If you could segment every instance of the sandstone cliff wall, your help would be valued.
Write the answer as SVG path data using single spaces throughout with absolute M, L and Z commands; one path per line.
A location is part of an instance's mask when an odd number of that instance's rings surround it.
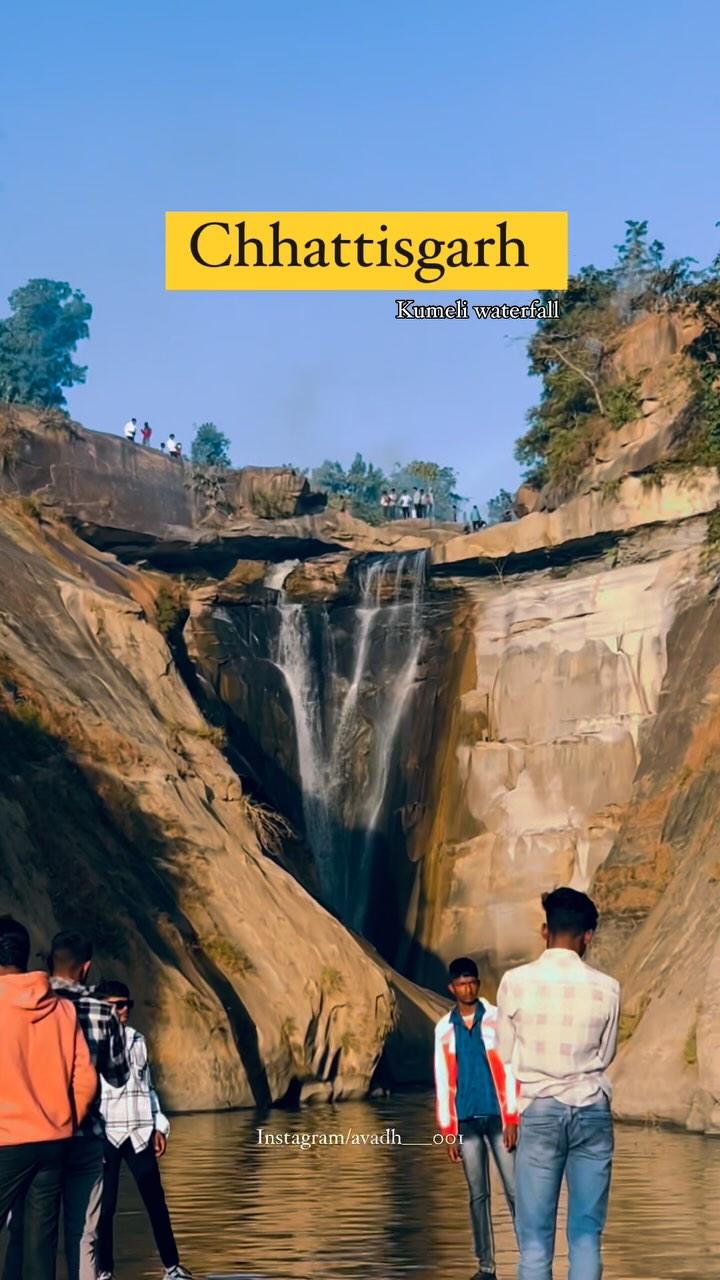
M 13 910 L 31 926 L 35 947 L 43 947 L 56 927 L 80 926 L 96 937 L 98 973 L 129 978 L 138 999 L 138 1023 L 149 1032 L 164 1097 L 172 1108 L 203 1108 L 264 1103 L 284 1096 L 293 1081 L 342 1099 L 366 1090 L 391 1025 L 394 1001 L 385 973 L 348 933 L 259 847 L 257 815 L 178 675 L 163 637 L 149 622 L 152 606 L 147 580 L 79 542 L 65 530 L 38 523 L 4 505 L 0 524 L 0 716 L 2 720 L 0 786 L 0 910 Z
M 586 890 L 612 847 L 621 818 L 631 798 L 643 725 L 656 715 L 667 664 L 667 636 L 680 610 L 703 593 L 701 566 L 706 522 L 700 519 L 642 537 L 597 560 L 581 561 L 569 568 L 464 583 L 473 600 L 472 645 L 443 774 L 437 779 L 435 817 L 423 858 L 423 886 L 415 929 L 420 950 L 444 957 L 467 952 L 480 956 L 493 975 L 539 952 L 540 892 L 561 882 Z M 421 962 L 415 976 L 426 977 Z

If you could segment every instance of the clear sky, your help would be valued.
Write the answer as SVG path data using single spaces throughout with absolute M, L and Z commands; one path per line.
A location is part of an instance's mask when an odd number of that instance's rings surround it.
M 607 262 L 628 218 L 645 218 L 672 254 L 711 259 L 717 245 L 720 96 L 720 6 L 713 0 L 604 1 L 518 0 L 512 5 L 456 0 L 452 7 L 424 0 L 314 0 L 251 5 L 240 0 L 125 0 L 122 6 L 90 0 L 25 0 L 4 10 L 0 86 L 0 298 L 33 275 L 62 279 L 83 290 L 94 307 L 90 339 L 78 352 L 89 378 L 68 396 L 71 413 L 90 427 L 117 432 L 131 414 L 190 443 L 192 424 L 213 419 L 231 436 L 234 463 L 315 465 L 327 456 L 349 462 L 356 449 L 385 466 L 419 456 L 457 467 L 465 495 L 481 501 L 520 478 L 512 447 L 539 386 L 526 376 L 523 322 L 397 322 L 391 293 L 165 293 L 162 218 L 166 209 L 411 210 L 568 209 L 572 266 Z M 518 295 L 476 295 L 470 301 L 519 301 Z M 423 301 L 452 301 L 451 295 L 425 293 Z

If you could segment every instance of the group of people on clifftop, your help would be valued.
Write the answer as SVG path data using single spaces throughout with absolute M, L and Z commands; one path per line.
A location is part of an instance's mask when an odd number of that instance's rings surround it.
M 165 453 L 174 460 L 181 461 L 183 455 L 181 442 L 177 440 L 174 433 L 170 432 L 166 440 L 162 441 L 160 445 L 160 451 Z M 137 418 L 133 417 L 124 424 L 123 433 L 125 440 L 131 443 L 136 443 L 138 427 Z M 142 446 L 149 447 L 152 435 L 152 429 L 146 420 L 141 431 Z
M 434 515 L 435 501 L 432 489 L 416 488 L 411 493 L 406 488 L 399 492 L 396 488 L 381 491 L 379 502 L 383 519 L 387 520 L 406 519 L 425 519 L 432 520 Z
M 108 979 L 88 987 L 93 951 L 91 942 L 77 931 L 64 931 L 53 937 L 47 961 L 49 973 L 29 971 L 30 939 L 27 929 L 9 915 L 0 917 L 0 1227 L 10 1227 L 3 1280 L 54 1280 L 60 1215 L 62 1210 L 68 1280 L 111 1280 L 113 1269 L 113 1226 L 121 1167 L 125 1163 L 134 1178 L 148 1213 L 167 1280 L 193 1280 L 180 1262 L 158 1167 L 167 1145 L 169 1127 L 153 1085 L 145 1038 L 128 1022 L 133 1004 L 127 984 Z

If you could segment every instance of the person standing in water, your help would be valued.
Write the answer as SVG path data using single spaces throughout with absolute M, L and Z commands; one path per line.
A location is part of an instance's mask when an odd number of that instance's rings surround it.
M 521 1125 L 516 1167 L 518 1241 L 521 1255 L 517 1280 L 551 1280 L 559 1196 L 563 1177 L 567 1180 L 568 1204 L 569 1280 L 600 1280 L 602 1273 L 601 1240 L 607 1214 L 613 1153 L 613 1127 L 610 1107 L 611 1085 L 605 1073 L 615 1054 L 619 1020 L 620 991 L 617 980 L 587 965 L 582 959 L 598 925 L 598 910 L 586 894 L 563 886 L 542 897 L 546 920 L 541 930 L 547 948 L 538 960 L 506 972 L 498 991 L 498 1052 L 510 1061 L 520 1087 Z
M 478 1268 L 473 1280 L 496 1280 L 494 1238 L 492 1224 L 488 1155 L 492 1158 L 500 1176 L 511 1217 L 515 1214 L 514 1150 L 517 1142 L 517 1112 L 515 1082 L 496 1047 L 496 1009 L 488 1001 L 479 998 L 479 975 L 476 963 L 468 957 L 460 957 L 450 963 L 448 988 L 455 1002 L 454 1008 L 436 1023 L 434 1068 L 438 1127 L 446 1142 L 449 1160 L 462 1166 L 469 1189 L 471 1218 Z
M 7 915 L 0 917 L 0 1231 L 5 1224 L 10 1210 L 17 1231 L 18 1214 L 25 1227 L 23 1260 L 22 1243 L 17 1255 L 18 1273 L 27 1280 L 54 1280 L 63 1176 L 74 1131 L 84 1120 L 97 1093 L 97 1077 L 75 1007 L 52 990 L 45 972 L 27 972 L 30 953 L 30 935 L 23 925 Z
M 98 1235 L 98 1280 L 112 1280 L 114 1267 L 113 1228 L 121 1168 L 124 1161 L 133 1176 L 147 1211 L 164 1270 L 164 1280 L 192 1280 L 191 1273 L 181 1265 L 157 1163 L 165 1153 L 170 1126 L 162 1111 L 152 1079 L 145 1037 L 128 1023 L 132 1002 L 128 987 L 119 981 L 103 981 L 94 991 L 115 1010 L 123 1031 L 130 1070 L 129 1080 L 121 1087 L 110 1086 L 103 1078 L 100 1107 L 105 1127 L 103 1192 Z

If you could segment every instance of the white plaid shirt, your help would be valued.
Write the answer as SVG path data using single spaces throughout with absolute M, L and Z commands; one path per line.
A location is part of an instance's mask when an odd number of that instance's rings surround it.
M 57 977 L 50 977 L 51 986 L 56 994 L 75 1003 L 78 1021 L 87 1041 L 92 1061 L 103 1085 L 121 1086 L 127 1081 L 129 1072 L 122 1029 L 112 1005 L 98 999 L 91 990 L 75 982 Z M 100 1112 L 100 1097 L 98 1093 L 75 1136 L 103 1138 L 104 1128 Z
M 498 992 L 497 1050 L 503 1061 L 510 1062 L 520 1090 L 519 1107 L 521 1113 L 537 1097 L 552 1097 L 570 1106 L 585 1106 L 613 1093 L 605 1072 L 615 1055 L 619 1016 L 620 988 L 616 980 L 584 963 L 575 952 L 562 948 L 549 948 L 534 962 L 509 971 L 502 980 Z
M 157 1094 L 153 1085 L 144 1035 L 127 1025 L 124 1029 L 127 1055 L 130 1069 L 129 1080 L 121 1087 L 112 1087 L 103 1077 L 100 1107 L 105 1127 L 105 1136 L 113 1146 L 119 1147 L 129 1138 L 136 1152 L 147 1148 L 155 1129 L 167 1137 L 170 1129 L 169 1122 L 162 1112 Z

